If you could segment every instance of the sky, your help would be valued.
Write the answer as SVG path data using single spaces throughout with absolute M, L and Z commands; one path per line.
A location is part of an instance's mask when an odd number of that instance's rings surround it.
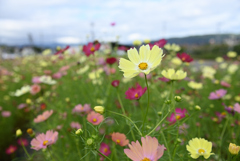
M 230 33 L 240 34 L 240 0 L 0 0 L 0 43 L 15 45 L 16 44 L 26 44 L 30 43 L 30 36 L 34 44 L 38 44 L 45 45 L 51 43 L 62 43 L 67 44 L 78 43 L 82 44 L 96 39 L 104 42 L 117 40 L 121 43 L 130 43 L 135 40 L 143 40 L 147 39 L 154 40 L 158 40 L 163 38 L 180 37 L 209 34 Z M 115 21 L 115 26 L 110 25 Z

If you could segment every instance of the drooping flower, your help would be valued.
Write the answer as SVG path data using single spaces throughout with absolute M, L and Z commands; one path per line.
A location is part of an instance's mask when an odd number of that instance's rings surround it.
M 133 87 L 128 89 L 125 93 L 126 97 L 126 99 L 128 99 L 133 100 L 138 99 L 146 92 L 147 88 L 147 87 L 142 88 L 137 82 L 136 87 L 136 88 Z
M 213 155 L 215 153 L 211 153 L 212 149 L 212 143 L 202 138 L 195 138 L 189 141 L 189 145 L 186 146 L 187 150 L 190 152 L 191 156 L 193 159 L 197 159 L 198 157 L 202 156 L 206 159 L 207 159 L 211 156 L 209 155 Z
M 100 145 L 99 151 L 106 156 L 108 156 L 112 153 L 111 152 L 109 145 L 107 145 L 107 144 L 102 142 Z M 103 156 L 99 154 L 101 156 L 100 160 L 104 160 L 104 157 Z
M 87 115 L 87 120 L 94 125 L 99 125 L 104 119 L 103 115 L 100 114 L 93 111 L 91 112 Z
M 125 134 L 119 133 L 117 132 L 115 133 L 116 132 L 112 133 L 111 137 L 112 135 L 112 141 L 113 141 L 117 144 L 121 146 L 126 146 L 129 142 L 129 140 L 127 139 Z
M 193 61 L 193 57 L 192 59 L 191 56 L 186 53 L 180 53 L 182 54 L 178 53 L 177 52 L 177 57 L 183 61 L 181 62 L 188 62 L 189 63 Z
M 88 44 L 83 46 L 83 52 L 84 52 L 86 56 L 90 56 L 92 54 L 93 55 L 95 51 L 99 50 L 99 49 L 101 45 L 100 43 L 95 43 L 95 44 L 91 42 L 89 43 Z
M 76 105 L 72 111 L 74 113 L 87 114 L 92 110 L 90 106 L 90 104 L 85 104 L 82 106 L 81 104 L 77 104 L 79 105 Z
M 17 150 L 17 146 L 13 145 L 10 145 L 6 150 L 5 152 L 7 152 L 5 153 L 9 155 L 13 153 Z
M 35 123 L 39 123 L 45 121 L 46 120 L 52 115 L 53 111 L 54 110 L 49 110 L 51 111 L 47 111 L 43 112 L 43 114 L 37 116 L 34 120 Z
M 157 139 L 155 137 L 147 136 L 145 137 L 141 137 L 142 145 L 137 141 L 135 142 L 130 142 L 132 143 L 128 145 L 130 149 L 124 149 L 124 152 L 131 160 L 136 161 L 156 161 L 162 157 L 164 152 L 166 149 L 164 146 L 159 144 Z
M 169 69 L 167 70 L 163 70 L 161 74 L 166 78 L 170 79 L 171 80 L 179 80 L 184 79 L 187 75 L 187 73 L 181 70 L 177 70 L 176 73 L 174 69 Z
M 58 132 L 53 132 L 53 130 L 49 130 L 45 133 L 47 134 L 42 133 L 40 134 L 35 138 L 31 141 L 31 147 L 32 145 L 31 149 L 37 150 L 37 151 L 41 149 L 46 149 L 48 145 L 54 144 L 57 141 L 58 137 Z
M 35 84 L 31 86 L 30 94 L 31 93 L 33 95 L 34 95 L 40 92 L 41 88 L 38 84 Z
M 176 121 L 181 119 L 185 117 L 187 113 L 187 110 L 185 109 L 177 108 L 176 107 L 175 112 L 172 113 L 170 117 L 167 118 L 167 120 L 171 123 L 169 124 L 174 124 Z
M 228 151 L 229 149 L 229 152 L 233 155 L 238 155 L 240 148 L 240 146 L 235 145 L 237 144 L 230 143 L 229 146 Z
M 216 92 L 211 92 L 208 98 L 212 100 L 215 99 L 219 99 L 226 95 L 227 91 L 223 89 L 219 89 L 219 90 L 214 91 Z
M 152 71 L 159 65 L 160 65 L 163 55 L 163 53 L 162 49 L 155 45 L 151 51 L 149 45 L 142 45 L 139 50 L 139 55 L 136 49 L 137 48 L 129 49 L 128 52 L 128 57 L 130 60 L 130 61 L 123 58 L 120 58 L 119 64 L 119 68 L 125 73 L 123 74 L 125 78 L 132 78 L 136 76 L 140 73 L 148 74 Z

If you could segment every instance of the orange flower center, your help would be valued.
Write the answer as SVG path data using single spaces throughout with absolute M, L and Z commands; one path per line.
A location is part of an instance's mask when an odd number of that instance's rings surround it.
M 141 63 L 137 66 L 142 70 L 143 70 L 147 69 L 148 65 L 149 64 L 142 62 L 144 63 Z
M 93 122 L 96 122 L 98 120 L 95 118 L 94 117 Z
M 200 149 L 199 148 L 198 153 L 202 154 L 206 152 L 204 151 L 206 150 Z
M 10 148 L 9 152 L 10 150 L 10 153 L 13 153 L 14 152 L 14 148 Z
M 136 93 L 135 96 L 135 98 L 138 98 L 138 93 Z
M 93 52 L 95 51 L 95 48 L 93 47 L 92 46 L 90 50 Z
M 48 142 L 48 140 L 45 140 L 43 143 L 43 144 L 45 147 Z
M 120 141 L 118 138 L 116 141 L 119 145 Z
M 183 57 L 182 60 L 183 62 L 185 59 L 185 57 Z
M 27 130 L 28 135 L 29 134 L 33 134 L 33 130 L 30 128 L 28 129 Z
M 176 117 L 176 120 L 178 120 L 182 117 L 178 115 L 176 115 L 175 119 Z
M 104 149 L 105 154 L 108 150 L 107 148 L 104 148 Z
M 151 160 L 145 157 L 145 158 L 140 161 L 151 161 Z

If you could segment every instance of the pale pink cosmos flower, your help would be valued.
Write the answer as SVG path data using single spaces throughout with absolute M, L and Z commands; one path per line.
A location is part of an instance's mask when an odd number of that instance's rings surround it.
M 71 128 L 76 129 L 80 129 L 81 127 L 81 125 L 77 122 L 71 122 L 71 125 L 70 123 Z
M 215 99 L 219 99 L 226 95 L 227 91 L 223 89 L 219 89 L 219 90 L 214 91 L 216 92 L 211 92 L 208 98 L 212 100 Z
M 40 78 L 41 77 L 36 77 L 38 76 L 32 78 L 32 83 L 36 84 L 41 83 Z
M 157 139 L 155 137 L 147 136 L 145 137 L 141 137 L 142 145 L 137 141 L 135 142 L 131 142 L 131 144 L 128 144 L 128 145 L 130 149 L 124 149 L 124 153 L 131 159 L 134 161 L 156 161 L 162 157 L 164 153 L 164 149 L 165 150 L 167 149 L 162 145 L 159 144 Z
M 9 111 L 2 111 L 2 116 L 5 117 L 10 117 L 11 116 L 11 112 Z
M 93 111 L 91 112 L 87 115 L 87 120 L 94 125 L 99 125 L 104 119 L 103 115 L 100 114 Z
M 84 106 L 81 105 L 81 104 L 77 104 L 79 105 L 76 105 L 72 111 L 74 113 L 88 114 L 92 109 L 91 110 L 90 104 L 84 104 Z
M 56 72 L 58 73 L 55 73 L 51 76 L 55 79 L 60 79 L 62 77 L 62 73 L 60 72 Z
M 34 120 L 35 124 L 36 123 L 42 122 L 46 120 L 52 115 L 53 111 L 54 110 L 49 110 L 51 111 L 45 111 L 42 115 L 38 115 Z
M 22 109 L 28 106 L 26 105 L 28 104 L 22 103 L 18 105 L 18 109 Z
M 239 113 L 240 113 L 240 104 L 239 103 L 235 103 L 233 108 L 235 109 L 233 110 Z
M 32 145 L 31 149 L 37 150 L 37 151 L 41 149 L 46 149 L 48 145 L 54 144 L 57 141 L 58 137 L 58 132 L 53 132 L 53 130 L 49 130 L 45 133 L 47 134 L 42 133 L 40 134 L 35 138 L 31 141 L 31 147 Z
M 223 86 L 228 88 L 232 86 L 228 83 L 224 81 L 221 81 L 220 85 L 221 84 Z
M 31 86 L 30 92 L 33 96 L 34 95 L 40 92 L 41 88 L 41 86 L 37 84 L 35 84 Z
M 116 132 L 117 133 L 112 133 L 111 137 L 112 135 L 112 141 L 113 141 L 117 144 L 121 146 L 126 146 L 129 142 L 129 140 L 127 139 L 125 134 L 120 133 Z

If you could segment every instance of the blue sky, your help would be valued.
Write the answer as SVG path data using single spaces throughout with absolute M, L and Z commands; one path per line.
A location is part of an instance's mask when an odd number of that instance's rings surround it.
M 16 44 L 27 43 L 28 39 L 27 35 L 31 34 L 35 43 L 39 43 L 44 44 L 57 42 L 68 43 L 84 43 L 91 39 L 94 32 L 94 38 L 103 41 L 108 41 L 115 40 L 118 35 L 121 43 L 128 43 L 137 39 L 141 40 L 148 39 L 155 40 L 163 38 L 176 37 L 217 33 L 240 33 L 240 0 L 200 0 L 196 1 L 190 0 L 101 0 L 70 0 L 0 0 L 0 43 Z M 112 22 L 117 23 L 113 28 L 110 24 Z

